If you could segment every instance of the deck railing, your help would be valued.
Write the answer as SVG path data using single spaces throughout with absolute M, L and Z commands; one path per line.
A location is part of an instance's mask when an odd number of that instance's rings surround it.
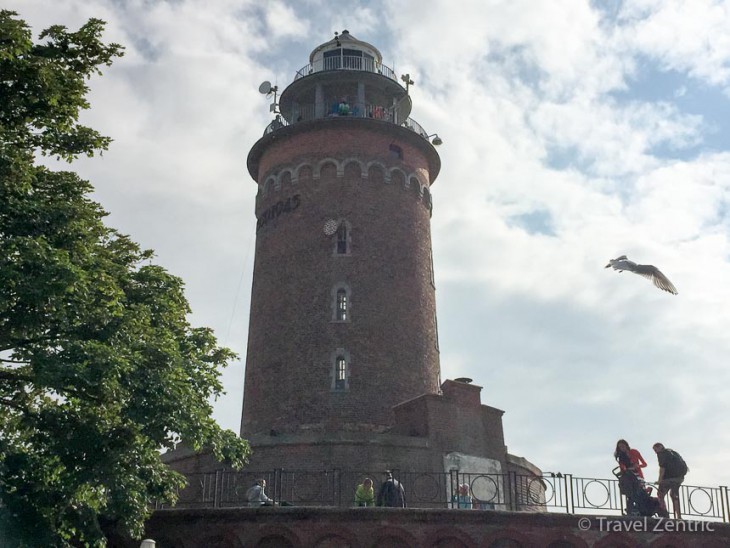
M 588 515 L 621 515 L 625 513 L 626 499 L 621 495 L 617 479 L 583 478 L 565 474 L 547 473 L 541 476 L 513 474 L 470 474 L 457 472 L 400 472 L 396 470 L 392 473 L 404 486 L 408 508 L 459 508 L 458 489 L 461 484 L 469 485 L 473 509 L 483 509 L 538 512 L 559 512 Z M 343 507 L 354 506 L 355 487 L 366 477 L 372 478 L 376 494 L 384 475 L 378 471 L 331 470 L 315 471 L 276 469 L 262 472 L 221 470 L 214 472 L 188 475 L 189 485 L 180 492 L 176 508 L 215 508 L 248 506 L 246 492 L 260 477 L 267 481 L 266 494 L 277 503 L 285 502 L 297 506 L 326 506 Z M 730 522 L 730 494 L 727 486 L 707 487 L 682 485 L 680 489 L 680 505 L 683 517 Z M 673 515 L 672 502 L 667 495 L 666 500 L 670 516 Z
M 298 70 L 295 76 L 295 80 L 318 72 L 338 70 L 350 70 L 370 72 L 380 74 L 390 79 L 397 81 L 397 76 L 393 70 L 369 57 L 351 56 L 344 55 L 319 59 L 312 64 L 308 64 Z
M 392 109 L 378 105 L 366 104 L 353 104 L 349 105 L 349 110 L 345 113 L 340 113 L 338 104 L 338 111 L 334 113 L 334 102 L 331 108 L 325 109 L 322 115 L 317 115 L 314 106 L 300 106 L 293 114 L 293 120 L 290 124 L 282 115 L 277 114 L 274 120 L 265 128 L 264 135 L 271 133 L 285 127 L 301 122 L 319 119 L 341 117 L 367 118 L 388 121 L 394 124 L 394 113 Z M 428 141 L 428 135 L 425 129 L 417 122 L 411 118 L 407 118 L 403 123 L 402 126 L 416 133 Z

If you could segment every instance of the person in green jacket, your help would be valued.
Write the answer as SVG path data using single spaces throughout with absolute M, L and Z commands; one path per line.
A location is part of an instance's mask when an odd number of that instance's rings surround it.
M 365 507 L 375 505 L 373 483 L 370 478 L 365 478 L 363 482 L 356 488 L 355 501 L 356 506 Z

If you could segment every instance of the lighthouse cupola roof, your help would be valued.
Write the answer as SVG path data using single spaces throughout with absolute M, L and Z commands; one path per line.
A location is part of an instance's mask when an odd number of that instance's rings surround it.
M 359 40 L 350 34 L 348 30 L 344 30 L 340 33 L 335 32 L 335 37 L 331 40 L 322 44 L 313 50 L 310 56 L 310 64 L 316 65 L 331 57 L 350 56 L 374 60 L 378 64 L 382 63 L 382 55 L 374 46 L 366 42 Z

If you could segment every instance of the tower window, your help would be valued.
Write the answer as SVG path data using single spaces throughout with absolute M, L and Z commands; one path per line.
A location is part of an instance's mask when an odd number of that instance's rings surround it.
M 348 321 L 348 298 L 347 293 L 345 289 L 341 289 L 337 291 L 336 304 L 336 319 L 339 321 Z
M 403 152 L 401 147 L 397 145 L 393 144 L 389 144 L 389 150 L 391 157 L 403 160 Z
M 334 322 L 350 322 L 352 313 L 351 302 L 351 290 L 348 284 L 341 282 L 332 287 L 331 292 L 331 299 L 330 303 L 331 309 L 331 320 Z
M 345 357 L 340 355 L 336 359 L 335 384 L 335 390 L 346 390 L 347 372 L 347 361 Z
M 335 254 L 340 255 L 350 255 L 350 249 L 351 237 L 349 224 L 345 221 L 342 221 L 339 226 L 335 236 Z
M 350 387 L 350 373 L 351 361 L 349 353 L 344 348 L 338 348 L 331 353 L 331 386 L 332 391 L 348 391 Z

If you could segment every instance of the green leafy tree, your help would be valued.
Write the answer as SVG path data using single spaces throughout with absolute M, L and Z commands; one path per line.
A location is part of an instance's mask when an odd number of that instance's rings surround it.
M 186 318 L 189 311 L 181 280 L 150 262 L 152 254 L 103 223 L 104 209 L 87 197 L 93 187 L 72 172 L 51 170 L 36 163 L 38 153 L 68 160 L 102 151 L 111 140 L 78 123 L 79 110 L 86 109 L 87 80 L 123 53 L 120 45 L 100 42 L 104 22 L 92 19 L 75 33 L 56 25 L 43 32 L 35 44 L 28 26 L 13 12 L 0 10 L 0 545 L 14 534 L 16 543 L 36 546 L 104 545 L 103 528 L 109 523 L 139 538 L 152 500 L 173 503 L 186 480 L 160 461 L 160 451 L 183 440 L 195 449 L 210 448 L 218 459 L 242 467 L 249 452 L 248 443 L 214 423 L 210 401 L 222 392 L 218 371 L 234 356 L 229 349 L 219 347 L 210 329 L 191 327 Z

